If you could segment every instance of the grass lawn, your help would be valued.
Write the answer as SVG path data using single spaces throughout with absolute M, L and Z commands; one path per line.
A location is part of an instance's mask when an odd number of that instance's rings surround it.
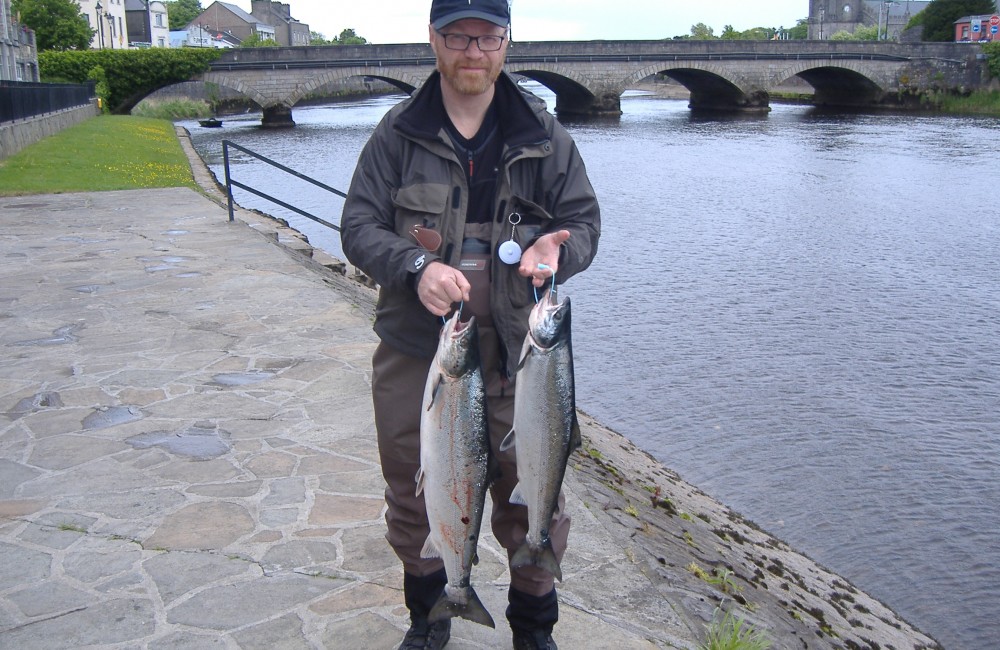
M 103 115 L 66 129 L 34 144 L 0 162 L 0 196 L 47 193 L 120 190 L 185 186 L 197 189 L 188 161 L 175 134 L 173 124 L 166 120 L 128 116 Z

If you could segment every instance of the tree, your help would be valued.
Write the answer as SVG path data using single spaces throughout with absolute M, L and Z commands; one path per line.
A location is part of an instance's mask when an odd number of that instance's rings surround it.
M 12 4 L 13 13 L 21 15 L 21 22 L 35 31 L 37 47 L 39 51 L 54 50 L 83 50 L 88 49 L 95 32 L 91 29 L 87 20 L 80 12 L 80 7 L 72 0 L 14 0 Z
M 923 25 L 923 41 L 946 42 L 953 41 L 955 37 L 954 22 L 961 17 L 976 15 L 989 15 L 997 11 L 993 0 L 935 0 L 911 20 L 907 28 Z
M 364 38 L 357 35 L 354 29 L 347 28 L 343 30 L 339 36 L 334 39 L 331 43 L 341 45 L 362 45 L 367 44 L 367 40 Z
M 168 0 L 165 4 L 167 8 L 169 25 L 170 30 L 182 30 L 202 13 L 203 9 L 199 0 Z
M 691 33 L 691 39 L 696 40 L 713 40 L 716 38 L 714 34 L 714 29 L 703 23 L 699 23 L 692 26 L 690 31 Z
M 327 40 L 325 36 L 321 33 L 314 31 L 310 31 L 310 45 L 318 46 L 329 45 L 333 44 L 332 41 Z
M 873 41 L 877 40 L 880 29 L 878 26 L 873 25 L 871 26 L 857 26 L 853 33 L 845 30 L 841 30 L 833 34 L 829 39 L 836 41 Z
M 804 40 L 808 38 L 808 18 L 797 19 L 796 26 L 787 30 L 788 38 L 796 40 Z
M 273 47 L 280 47 L 280 44 L 276 40 L 269 38 L 262 38 L 259 33 L 254 33 L 240 43 L 241 48 Z
M 315 45 L 319 46 L 326 45 L 362 45 L 367 44 L 367 40 L 357 35 L 354 29 L 344 29 L 339 36 L 331 40 L 326 39 L 324 35 L 316 31 L 311 32 L 310 45 Z

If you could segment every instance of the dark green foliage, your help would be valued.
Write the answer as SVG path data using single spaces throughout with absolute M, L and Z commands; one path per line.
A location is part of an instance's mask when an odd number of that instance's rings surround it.
M 43 80 L 57 78 L 77 83 L 85 82 L 96 66 L 104 70 L 108 86 L 108 103 L 112 112 L 126 112 L 146 95 L 164 86 L 189 80 L 194 76 L 207 70 L 210 62 L 222 55 L 223 50 L 212 48 L 181 48 L 175 49 L 152 48 L 131 50 L 98 50 L 67 52 L 39 52 L 39 68 Z
M 80 12 L 80 6 L 71 0 L 14 0 L 11 6 L 15 15 L 19 13 L 21 17 L 21 22 L 35 31 L 38 51 L 57 50 L 84 50 L 88 48 L 94 33 L 86 19 Z
M 954 42 L 955 34 L 954 22 L 959 18 L 976 15 L 991 15 L 997 10 L 993 0 L 934 0 L 926 9 L 915 16 L 906 28 L 923 25 L 923 41 L 936 42 Z
M 109 102 L 110 89 L 105 72 L 101 66 L 96 66 L 88 72 L 88 80 L 95 81 L 95 93 L 100 101 L 100 106 L 103 113 L 108 113 L 110 109 Z
M 202 13 L 203 9 L 199 0 L 168 0 L 166 3 L 168 14 L 169 28 L 174 31 L 183 29 Z
M 1000 41 L 996 41 L 983 45 L 983 51 L 986 55 L 991 76 L 995 78 L 1000 78 Z

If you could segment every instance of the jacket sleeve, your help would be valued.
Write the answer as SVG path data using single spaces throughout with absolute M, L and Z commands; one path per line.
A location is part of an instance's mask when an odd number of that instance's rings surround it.
M 382 286 L 396 291 L 411 288 L 418 273 L 437 257 L 419 247 L 416 242 L 396 233 L 394 196 L 401 183 L 401 157 L 402 139 L 391 127 L 391 112 L 379 124 L 360 155 L 344 206 L 341 221 L 341 244 L 348 261 Z

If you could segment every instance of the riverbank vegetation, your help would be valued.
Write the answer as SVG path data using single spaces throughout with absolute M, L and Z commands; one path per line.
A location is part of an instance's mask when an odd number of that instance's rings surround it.
M 216 114 L 217 110 L 215 105 L 211 102 L 193 99 L 172 99 L 168 100 L 147 100 L 140 103 L 131 111 L 131 115 L 142 117 L 174 121 L 178 120 L 207 118 Z
M 188 160 L 176 136 L 172 123 L 165 120 L 126 116 L 100 116 L 64 130 L 39 142 L 0 162 L 0 196 L 30 194 L 122 190 L 169 187 L 189 187 L 197 189 Z

